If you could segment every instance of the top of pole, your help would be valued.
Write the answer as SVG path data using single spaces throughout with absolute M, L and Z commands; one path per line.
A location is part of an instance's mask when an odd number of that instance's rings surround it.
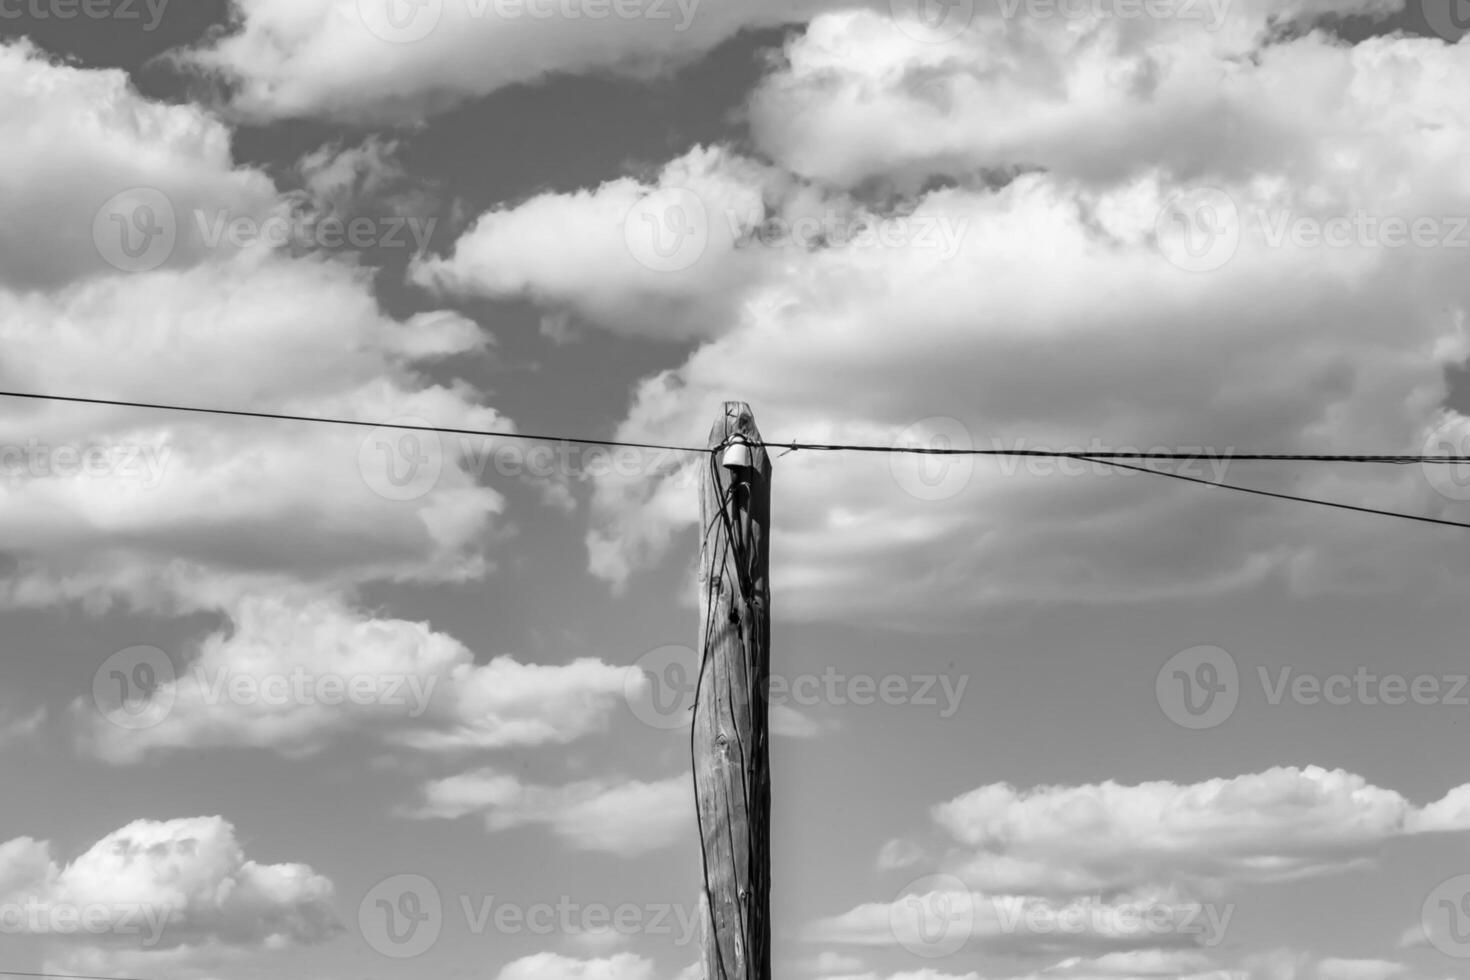
M 710 432 L 708 447 L 713 451 L 722 450 L 733 443 L 744 442 L 749 446 L 749 465 L 753 473 L 764 479 L 770 477 L 771 463 L 763 445 L 763 439 L 756 425 L 752 411 L 748 403 L 741 401 L 726 401 Z

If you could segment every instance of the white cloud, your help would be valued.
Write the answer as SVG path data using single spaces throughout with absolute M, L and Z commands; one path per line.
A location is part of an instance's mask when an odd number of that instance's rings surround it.
M 138 820 L 105 837 L 67 865 L 58 864 L 48 843 L 22 837 L 0 844 L 0 900 L 23 932 L 133 950 L 172 950 L 206 943 L 267 950 L 326 941 L 343 930 L 332 907 L 333 884 L 304 864 L 266 865 L 247 859 L 230 823 L 217 816 L 163 821 Z
M 233 166 L 228 128 L 192 104 L 170 105 L 141 98 L 121 70 L 84 71 L 54 63 L 26 41 L 0 43 L 0 83 L 8 95 L 0 109 L 0 141 L 9 149 L 0 163 L 0 206 L 8 218 L 0 227 L 0 288 L 53 288 L 86 276 L 113 272 L 93 240 L 94 224 L 103 205 L 116 194 L 139 187 L 165 189 L 183 214 L 199 207 L 243 216 L 264 213 L 274 197 L 274 188 L 262 172 Z M 173 257 L 176 268 L 201 257 L 198 250 L 184 247 Z M 125 231 L 104 223 L 102 231 L 114 234 Z
M 779 440 L 968 445 L 982 449 L 1159 450 L 1206 455 L 1185 474 L 1429 516 L 1464 516 L 1464 504 L 1416 469 L 1256 469 L 1228 463 L 1233 451 L 1360 452 L 1366 446 L 1417 454 L 1444 416 L 1445 369 L 1466 359 L 1464 256 L 1470 235 L 1448 219 L 1436 247 L 1391 248 L 1370 235 L 1344 248 L 1273 237 L 1285 221 L 1470 215 L 1470 187 L 1458 162 L 1470 141 L 1470 116 L 1447 93 L 1470 84 L 1467 50 L 1434 40 L 1388 37 L 1349 47 L 1311 36 L 1270 46 L 1260 59 L 1227 62 L 1243 79 L 1242 106 L 1281 104 L 1256 91 L 1307 90 L 1316 123 L 1277 140 L 1266 123 L 1238 135 L 1255 156 L 1213 153 L 1209 182 L 1227 193 L 1239 218 L 1240 245 L 1211 272 L 1181 268 L 1167 219 L 1171 200 L 1198 187 L 1145 145 L 1128 144 L 1140 160 L 1107 179 L 1032 172 L 998 188 L 973 180 L 904 197 L 876 218 L 895 243 L 726 249 L 717 239 L 695 267 L 667 275 L 664 293 L 715 304 L 715 332 L 681 367 L 644 379 L 618 435 L 629 440 L 698 444 L 721 402 L 733 394 L 751 403 L 765 435 Z M 1449 592 L 1452 540 L 1396 522 L 1238 496 L 1083 464 L 1009 458 L 941 461 L 796 452 L 777 461 L 773 587 L 783 596 L 782 615 L 802 619 L 850 616 L 918 626 L 983 603 L 1045 599 L 1107 601 L 1211 595 L 1270 580 L 1302 593 Z M 615 585 L 664 557 L 675 534 L 697 520 L 684 473 L 671 470 L 655 479 L 599 479 L 588 567 Z M 643 278 L 606 263 L 573 263 L 539 279 L 543 304 L 576 304 L 584 322 L 619 329 L 644 292 Z M 558 226 L 580 227 L 606 206 L 596 194 L 560 197 Z M 644 328 L 684 338 L 689 324 L 655 303 L 644 309 Z M 541 259 L 519 256 L 515 269 L 535 268 L 568 247 L 560 242 Z M 780 184 L 768 171 L 747 172 L 752 191 Z M 818 106 L 844 90 L 812 86 Z M 955 252 L 938 247 L 941 228 L 954 231 Z M 1190 146 L 1185 133 L 1167 131 L 1167 146 Z M 879 125 L 883 147 L 906 145 Z M 1022 69 L 1001 63 L 992 70 L 1002 80 Z M 806 200 L 776 214 L 811 214 Z M 898 81 L 874 82 L 875 100 Z M 1016 114 L 1037 108 L 1021 97 Z
M 1177 890 L 1153 888 L 1080 898 L 1052 899 L 1031 895 L 963 891 L 941 882 L 934 888 L 917 888 L 885 901 L 863 903 L 841 914 L 816 920 L 803 932 L 807 941 L 868 946 L 900 946 L 932 956 L 960 950 L 973 941 L 982 949 L 1016 955 L 1038 955 L 1070 950 L 1089 955 L 1125 950 L 1214 946 L 1225 939 L 1235 907 L 1201 902 Z
M 28 712 L 22 712 L 0 708 L 0 747 L 24 742 L 34 737 L 49 717 L 49 710 L 43 705 Z
M 764 214 L 763 196 L 791 194 L 794 186 L 779 173 L 715 147 L 697 147 L 663 167 L 655 179 L 645 182 L 627 176 L 609 181 L 594 190 L 567 195 L 546 193 L 486 213 L 457 241 L 450 256 L 416 263 L 412 278 L 424 286 L 462 297 L 527 298 L 590 317 L 627 334 L 715 335 L 728 327 L 735 296 L 756 277 L 769 256 L 740 247 L 739 234 L 751 217 L 758 222 Z M 675 250 L 684 242 L 692 242 L 688 267 L 674 272 L 659 265 L 655 241 Z
M 1198 884 L 1215 882 L 1287 880 L 1349 868 L 1375 855 L 1379 843 L 1413 833 L 1470 829 L 1470 822 L 1440 819 L 1444 801 L 1420 808 L 1393 790 L 1376 787 L 1350 772 L 1309 768 L 1278 768 L 1255 774 L 1183 785 L 1165 781 L 1128 785 L 1110 782 L 1073 787 L 1047 786 L 1021 791 L 1003 783 L 980 787 L 933 808 L 935 822 L 968 851 L 959 875 L 983 888 L 1059 893 L 1127 888 L 1146 883 Z M 1446 795 L 1446 800 L 1462 795 L 1463 786 Z
M 1407 968 L 1403 964 L 1385 960 L 1363 959 L 1323 958 L 1317 965 L 1316 973 L 1319 980 L 1385 980 L 1405 973 Z
M 550 75 L 606 71 L 647 78 L 688 62 L 745 28 L 795 23 L 832 4 L 821 0 L 632 0 L 603 4 L 541 0 L 454 0 L 394 8 L 384 0 L 234 0 L 237 28 L 208 46 L 181 55 L 183 61 L 229 80 L 235 89 L 232 110 L 257 119 L 314 116 L 357 121 L 417 122 L 430 113 L 517 83 L 534 83 Z
M 25 262 L 0 262 L 20 275 L 0 283 L 0 380 L 14 390 L 367 419 L 415 416 L 444 424 L 490 428 L 511 425 L 465 384 L 435 385 L 420 373 L 424 363 L 483 350 L 487 341 L 474 323 L 452 313 L 425 313 L 402 322 L 385 315 L 373 294 L 372 272 L 343 255 L 297 254 L 261 244 L 212 248 L 190 233 L 194 214 L 255 219 L 288 206 L 262 174 L 232 166 L 228 130 L 197 107 L 156 104 L 128 88 L 124 75 L 50 64 L 25 44 L 0 45 L 0 71 L 17 93 L 0 113 L 16 151 L 0 159 L 0 195 L 18 202 L 0 233 L 0 251 L 38 259 L 46 277 L 25 273 Z M 457 453 L 429 435 L 415 439 L 427 464 L 412 495 L 390 486 L 382 444 L 397 447 L 400 433 L 137 410 L 11 401 L 0 427 L 0 510 L 8 560 L 0 601 L 30 606 L 80 598 L 101 604 L 119 597 L 145 607 L 214 609 L 247 592 L 288 590 L 304 581 L 329 589 L 380 579 L 460 580 L 485 571 L 484 549 L 504 500 L 457 467 Z M 157 271 L 125 273 L 102 262 L 114 229 L 93 227 L 103 201 L 136 186 L 151 188 L 172 204 L 180 244 Z M 100 215 L 159 224 L 167 216 L 151 210 Z
M 604 730 L 615 707 L 622 706 L 628 671 L 587 657 L 564 665 L 525 664 L 505 655 L 481 665 L 465 645 L 425 624 L 365 615 L 334 600 L 257 597 L 239 601 L 229 609 L 230 625 L 205 639 L 197 653 L 151 695 L 151 703 L 161 706 L 162 715 L 146 727 L 120 727 L 102 713 L 116 705 L 80 698 L 73 706 L 89 750 L 110 761 L 132 764 L 168 751 L 213 746 L 253 746 L 295 756 L 312 754 L 333 739 L 355 731 L 371 731 L 392 742 L 431 752 L 561 744 Z
M 472 814 L 483 814 L 487 829 L 494 832 L 524 825 L 543 824 L 570 847 L 581 850 L 600 851 L 633 857 L 670 845 L 687 833 L 694 822 L 692 786 L 688 774 L 657 781 L 593 779 L 557 786 L 526 784 L 515 776 L 492 769 L 483 769 L 430 782 L 423 787 L 423 804 L 408 814 L 421 819 L 453 819 Z
M 497 976 L 497 980 L 656 980 L 655 964 L 647 958 L 630 953 L 622 953 L 599 959 L 578 959 L 544 951 L 515 960 L 503 967 Z
M 925 851 L 917 842 L 903 838 L 894 838 L 886 842 L 880 849 L 875 863 L 879 870 L 891 870 L 912 867 L 925 857 Z
M 1118 16 L 1112 4 L 1019 5 L 1019 16 L 1000 16 L 1007 4 L 982 4 L 968 29 L 942 40 L 922 31 L 899 31 L 878 11 L 856 10 L 823 15 L 786 43 L 780 66 L 764 78 L 750 98 L 752 132 L 760 148 L 795 172 L 851 186 L 872 178 L 914 188 L 933 175 L 965 177 L 988 168 L 1041 167 L 1064 176 L 1109 183 L 1160 167 L 1183 181 L 1221 175 L 1238 177 L 1283 163 L 1282 141 L 1297 145 L 1357 130 L 1362 116 L 1335 111 L 1343 63 L 1314 42 L 1273 47 L 1264 44 L 1271 24 L 1323 13 L 1392 12 L 1403 5 L 1391 0 L 1239 0 L 1228 3 L 1160 4 L 1163 16 Z M 1268 98 L 1284 83 L 1292 85 L 1293 99 Z M 1373 58 L 1371 44 L 1352 59 Z

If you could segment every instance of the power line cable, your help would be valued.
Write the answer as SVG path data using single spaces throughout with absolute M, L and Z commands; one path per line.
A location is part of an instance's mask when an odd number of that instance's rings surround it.
M 1454 521 L 1248 488 L 1125 463 L 1120 461 L 1195 461 L 1208 458 L 1231 462 L 1282 461 L 1395 465 L 1434 464 L 1470 465 L 1470 456 L 1378 455 L 1329 455 L 1273 453 L 1227 454 L 1111 451 L 1094 452 L 1012 449 L 961 449 L 929 447 L 761 441 L 759 448 L 793 451 L 848 452 L 950 456 L 995 456 L 1069 459 L 1107 465 L 1233 491 L 1430 524 L 1470 529 L 1470 523 Z M 538 434 L 312 416 L 20 392 L 0 391 L 0 397 L 56 402 L 372 428 L 387 428 L 527 441 L 571 443 L 594 446 L 645 449 L 694 454 L 711 454 L 711 448 L 678 445 Z
M 760 442 L 759 448 L 793 451 L 846 452 L 951 456 L 989 456 L 1063 458 L 1091 461 L 1118 459 L 1166 461 L 1196 461 L 1202 459 L 1219 459 L 1235 462 L 1332 462 L 1410 465 L 1415 464 L 1449 464 L 1470 465 L 1470 455 L 1317 454 L 1112 451 L 950 448 L 894 445 L 765 441 Z M 710 453 L 709 447 L 516 432 L 507 430 L 484 430 L 388 421 L 378 421 L 132 401 L 7 391 L 0 391 L 0 397 L 91 405 L 372 428 L 385 428 L 541 442 L 560 442 L 609 447 L 649 449 L 694 454 Z

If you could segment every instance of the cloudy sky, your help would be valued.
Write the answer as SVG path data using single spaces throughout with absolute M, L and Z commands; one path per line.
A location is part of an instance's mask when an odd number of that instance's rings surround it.
M 361 427 L 0 398 L 0 970 L 161 980 L 696 980 L 699 854 L 688 782 L 698 456 L 397 429 L 396 424 L 701 446 L 725 399 L 747 400 L 768 440 L 1010 450 L 1179 452 L 1185 476 L 1450 520 L 1470 521 L 1470 469 L 1233 461 L 1238 452 L 1470 454 L 1470 41 L 1470 5 L 1450 0 L 0 0 L 0 390 L 365 421 Z M 775 459 L 772 546 L 773 970 L 784 980 L 1429 980 L 1470 977 L 1470 692 L 1467 533 L 1037 457 L 943 458 L 799 451 Z

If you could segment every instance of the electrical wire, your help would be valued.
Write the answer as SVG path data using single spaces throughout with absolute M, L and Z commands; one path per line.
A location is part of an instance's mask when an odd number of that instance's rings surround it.
M 1216 458 L 1232 462 L 1310 462 L 1408 465 L 1417 464 L 1470 464 L 1470 455 L 1318 454 L 1276 453 L 1111 451 L 951 448 L 893 445 L 766 441 L 748 444 L 768 450 L 871 453 L 910 455 L 1064 458 L 1091 461 L 1114 459 L 1165 461 L 1193 461 Z M 377 421 L 243 410 L 9 391 L 0 391 L 0 397 L 78 404 L 370 428 L 385 428 L 525 441 L 554 442 L 618 448 L 634 448 L 693 454 L 710 453 L 709 447 L 494 430 L 473 429 L 392 421 Z

